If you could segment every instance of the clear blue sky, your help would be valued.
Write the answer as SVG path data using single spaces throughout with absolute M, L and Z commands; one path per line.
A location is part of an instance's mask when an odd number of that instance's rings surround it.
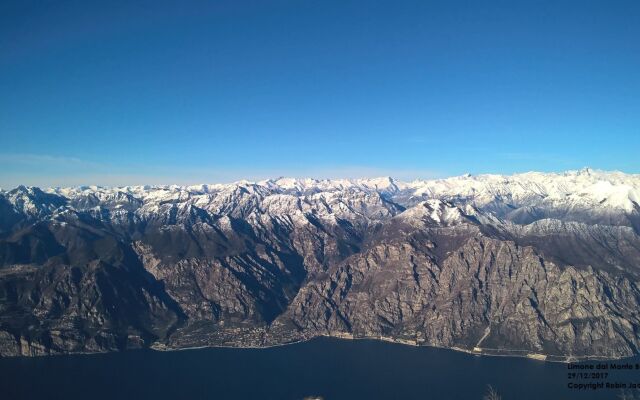
M 510 173 L 530 170 L 557 171 L 586 167 L 640 173 L 640 1 L 319 1 L 100 1 L 5 1 L 0 2 L 0 186 L 6 188 L 20 183 L 40 185 L 167 183 L 213 182 L 281 176 L 341 177 L 391 175 L 404 179 L 474 173 Z

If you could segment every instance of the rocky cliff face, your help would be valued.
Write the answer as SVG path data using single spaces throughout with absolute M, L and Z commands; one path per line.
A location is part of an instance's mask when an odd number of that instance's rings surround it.
M 307 339 L 319 335 L 378 338 L 493 354 L 543 354 L 560 359 L 595 357 L 616 358 L 637 354 L 640 341 L 640 235 L 639 176 L 585 170 L 560 174 L 525 174 L 508 177 L 485 176 L 402 183 L 390 179 L 327 181 L 285 179 L 224 185 L 107 188 L 89 187 L 44 190 L 22 187 L 0 194 L 0 354 L 4 356 L 107 351 L 141 347 L 170 348 L 213 345 L 264 346 Z

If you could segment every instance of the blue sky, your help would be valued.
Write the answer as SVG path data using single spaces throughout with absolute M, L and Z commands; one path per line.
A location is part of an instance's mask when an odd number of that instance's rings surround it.
M 0 188 L 22 183 L 42 186 L 92 184 L 110 185 L 214 182 L 282 176 L 345 177 L 390 175 L 405 179 L 439 177 L 468 173 L 511 173 L 531 170 L 556 171 L 586 167 L 640 173 L 640 1 L 252 1 L 161 2 L 25 1 L 1 1 L 0 7 Z

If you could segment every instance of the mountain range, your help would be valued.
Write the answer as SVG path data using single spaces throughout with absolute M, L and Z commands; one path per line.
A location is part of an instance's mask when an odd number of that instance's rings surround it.
M 640 175 L 586 169 L 561 173 L 528 173 L 512 175 L 467 175 L 444 179 L 401 182 L 390 178 L 327 180 L 285 178 L 211 185 L 43 188 L 21 186 L 0 192 L 0 356 L 100 352 L 137 348 L 173 349 L 206 346 L 261 347 L 295 342 L 319 336 L 379 339 L 456 349 L 480 354 L 525 355 L 554 360 L 613 359 L 639 354 L 640 338 Z

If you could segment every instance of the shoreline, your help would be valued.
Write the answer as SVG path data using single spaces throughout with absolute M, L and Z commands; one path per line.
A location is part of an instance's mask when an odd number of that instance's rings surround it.
M 160 342 L 153 343 L 147 347 L 131 348 L 119 350 L 66 352 L 56 353 L 44 353 L 29 355 L 10 355 L 0 356 L 0 358 L 25 358 L 104 354 L 141 350 L 164 352 L 195 350 L 211 348 L 230 349 L 255 349 L 260 350 L 287 346 L 304 343 L 320 338 L 326 338 L 338 340 L 363 340 L 384 342 L 414 347 L 421 347 L 448 350 L 475 356 L 504 357 L 522 358 L 537 361 L 567 364 L 594 361 L 619 361 L 639 356 L 634 355 L 616 358 L 615 357 L 587 356 L 582 357 L 554 355 L 535 353 L 528 350 L 490 349 L 476 347 L 469 349 L 453 346 L 449 347 L 420 343 L 415 341 L 384 336 L 356 337 L 351 334 L 350 333 L 322 334 L 291 341 L 264 345 L 245 345 L 211 344 L 195 346 L 173 347 Z
M 628 357 L 614 358 L 595 356 L 587 356 L 583 357 L 550 355 L 530 352 L 529 350 L 501 350 L 506 353 L 496 353 L 471 350 L 455 346 L 449 347 L 426 344 L 420 344 L 404 339 L 397 339 L 383 336 L 379 337 L 355 337 L 350 334 L 337 334 L 329 335 L 324 334 L 312 337 L 289 342 L 264 345 L 247 345 L 243 346 L 221 345 L 212 345 L 181 347 L 168 347 L 163 344 L 159 345 L 152 345 L 146 349 L 157 351 L 173 351 L 194 350 L 212 348 L 237 349 L 268 349 L 299 344 L 311 341 L 318 338 L 326 338 L 340 340 L 364 340 L 385 342 L 414 347 L 425 347 L 443 350 L 448 350 L 467 354 L 480 357 L 506 357 L 521 358 L 536 361 L 567 364 L 572 363 L 595 361 L 617 361 L 635 357 L 633 355 Z M 508 354 L 508 352 L 522 352 L 522 354 Z M 494 350 L 492 349 L 481 349 L 484 350 Z

